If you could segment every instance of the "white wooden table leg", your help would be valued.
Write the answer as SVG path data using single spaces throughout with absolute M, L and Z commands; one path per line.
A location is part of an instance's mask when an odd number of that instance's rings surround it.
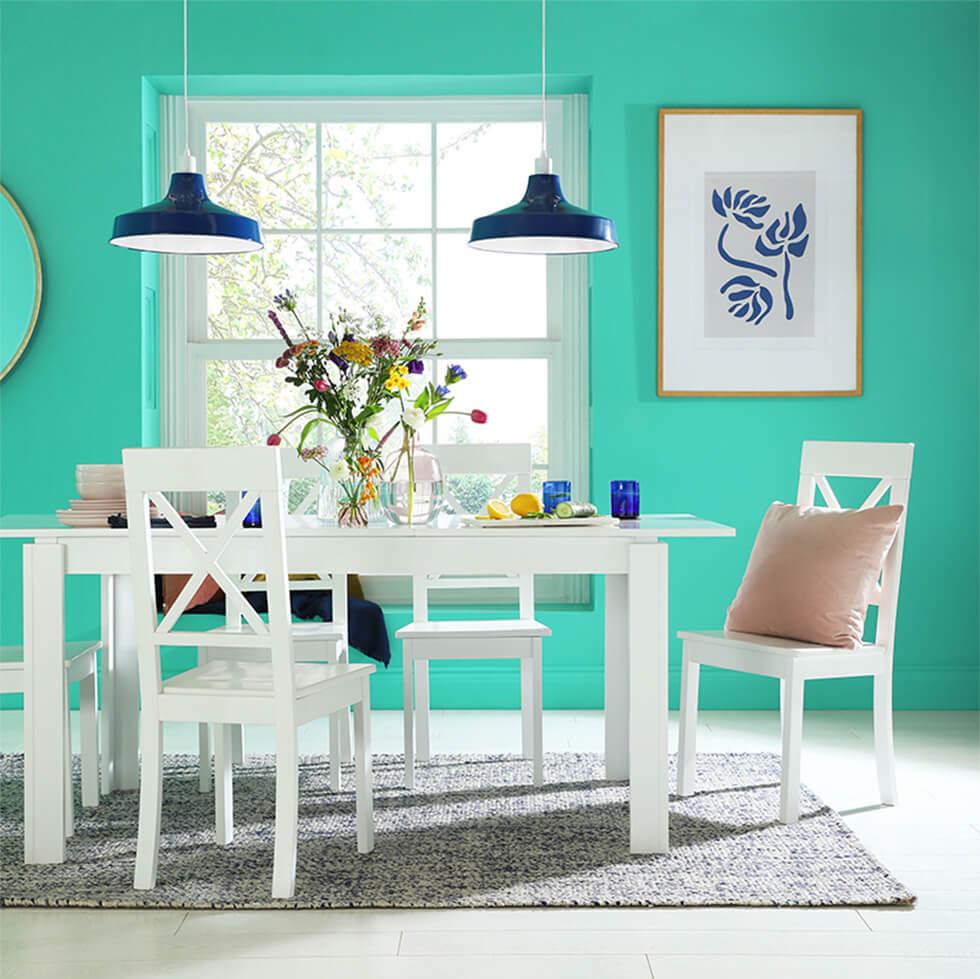
M 24 653 L 24 683 L 25 863 L 63 863 L 65 858 L 65 784 L 62 776 L 65 753 L 64 724 L 65 711 L 64 666 L 64 547 L 56 542 L 26 544 L 23 549 Z
M 341 761 L 346 764 L 350 764 L 353 760 L 352 737 L 352 718 L 350 709 L 345 709 L 342 714 L 340 729 L 340 739 Z M 337 663 L 349 663 L 349 654 L 345 643 L 341 643 L 337 653 Z
M 133 580 L 130 575 L 116 575 L 114 582 L 113 621 L 114 646 L 113 719 L 114 743 L 113 747 L 114 767 L 114 788 L 133 791 L 139 785 L 139 695 L 136 630 L 134 611 Z
M 605 667 L 604 672 L 605 700 L 604 721 L 606 778 L 613 780 L 626 780 L 629 776 L 629 642 L 628 629 L 629 609 L 626 575 L 605 575 Z
M 108 795 L 114 787 L 114 737 L 113 720 L 115 699 L 114 694 L 114 578 L 110 575 L 101 575 L 101 633 L 102 647 L 98 654 L 99 660 L 100 707 L 99 722 L 100 731 L 99 735 L 101 774 L 101 794 Z
M 341 788 L 341 730 L 342 716 L 340 712 L 334 712 L 328 717 L 329 741 L 329 785 L 332 792 L 339 792 Z
M 663 853 L 669 850 L 668 767 L 668 564 L 666 543 L 634 544 L 630 547 L 628 599 L 629 605 L 629 706 L 630 848 L 632 853 Z
M 416 659 L 414 665 L 415 687 L 415 719 L 416 747 L 415 756 L 418 761 L 428 762 L 431 756 L 430 743 L 429 676 L 429 661 L 425 659 Z
M 201 793 L 209 793 L 212 787 L 211 776 L 211 757 L 212 751 L 211 746 L 210 727 L 209 723 L 198 723 L 198 743 L 199 771 L 198 788 Z
M 405 787 L 409 789 L 414 788 L 414 765 L 413 700 L 413 660 L 408 643 L 403 643 L 403 720 L 404 760 L 405 766 L 404 779 Z
M 370 737 L 370 716 L 368 684 L 365 680 L 363 699 L 354 705 L 354 732 L 356 763 L 356 811 L 358 851 L 363 854 L 371 852 L 374 848 L 373 790 L 372 781 L 372 761 Z
M 240 765 L 244 763 L 245 756 L 244 739 L 244 726 L 240 724 L 231 725 L 231 744 L 232 760 L 233 764 Z
M 64 817 L 64 834 L 66 838 L 71 838 L 74 834 L 74 818 L 73 759 L 69 702 L 69 685 L 67 681 L 67 672 L 63 671 L 63 685 L 65 709 L 62 720 L 64 744 L 64 755 L 62 771 L 64 782 L 64 793 L 63 800 L 65 808 Z

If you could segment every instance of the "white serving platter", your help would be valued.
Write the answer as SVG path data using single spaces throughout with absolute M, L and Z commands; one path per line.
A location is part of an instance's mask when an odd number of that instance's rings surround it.
M 472 515 L 461 516 L 461 522 L 467 526 L 494 528 L 535 527 L 539 528 L 568 527 L 611 527 L 618 526 L 619 522 L 618 518 L 606 515 L 601 515 L 593 517 L 571 518 L 537 519 L 526 519 L 518 517 L 503 519 L 479 519 Z

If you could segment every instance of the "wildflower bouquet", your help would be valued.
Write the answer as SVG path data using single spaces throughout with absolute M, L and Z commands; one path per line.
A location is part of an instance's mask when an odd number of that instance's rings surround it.
M 287 345 L 275 365 L 289 371 L 284 381 L 304 390 L 308 403 L 285 416 L 285 424 L 266 440 L 274 446 L 282 442 L 282 433 L 295 424 L 302 423 L 297 446 L 300 455 L 321 465 L 339 485 L 338 520 L 343 525 L 364 526 L 367 522 L 367 505 L 377 498 L 379 481 L 383 475 L 381 456 L 383 445 L 400 426 L 403 431 L 403 444 L 410 453 L 414 438 L 426 421 L 446 412 L 454 400 L 450 387 L 467 376 L 458 364 L 447 369 L 443 384 L 428 383 L 414 399 L 408 395 L 414 377 L 425 373 L 424 358 L 435 351 L 436 341 L 418 336 L 425 324 L 426 308 L 421 299 L 399 335 L 392 335 L 381 316 L 359 318 L 342 309 L 329 315 L 329 326 L 324 336 L 313 336 L 298 315 L 296 296 L 288 289 L 273 298 L 275 308 L 267 314 Z M 313 444 L 320 425 L 333 429 L 344 445 L 333 457 L 322 443 Z M 399 416 L 382 435 L 377 424 L 392 406 Z M 279 313 L 288 314 L 301 339 L 295 343 L 283 324 Z M 486 421 L 484 412 L 467 412 L 474 421 Z

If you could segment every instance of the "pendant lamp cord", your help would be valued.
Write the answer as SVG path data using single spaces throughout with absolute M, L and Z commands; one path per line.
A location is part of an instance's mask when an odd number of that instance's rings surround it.
M 547 158 L 547 133 L 546 110 L 546 0 L 541 0 L 541 124 L 541 158 Z
M 185 143 L 182 167 L 186 171 L 196 172 L 196 162 L 190 151 L 189 138 L 188 72 L 188 0 L 183 0 L 183 89 L 184 129 Z

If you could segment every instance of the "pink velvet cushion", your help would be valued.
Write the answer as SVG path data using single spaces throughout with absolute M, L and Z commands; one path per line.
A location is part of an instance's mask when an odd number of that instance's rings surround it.
M 903 512 L 903 506 L 894 505 L 858 510 L 837 510 L 815 507 L 801 507 L 775 502 L 768 508 L 754 544 L 744 576 L 724 624 L 727 630 L 788 638 L 823 645 L 855 648 L 861 644 L 868 604 Z

